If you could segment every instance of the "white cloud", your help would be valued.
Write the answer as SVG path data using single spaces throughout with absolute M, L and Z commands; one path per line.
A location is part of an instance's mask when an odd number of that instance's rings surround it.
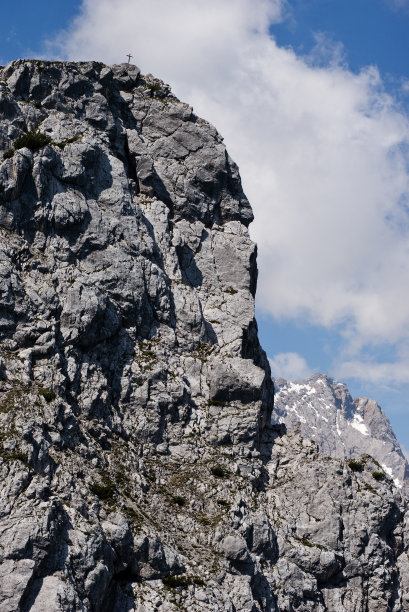
M 353 360 L 345 361 L 334 368 L 335 376 L 341 379 L 350 378 L 364 380 L 373 384 L 385 387 L 392 385 L 399 385 L 409 383 L 409 361 L 403 359 L 399 361 L 386 363 L 378 363 L 371 361 Z
M 108 63 L 125 61 L 129 49 L 144 71 L 155 71 L 163 78 L 171 78 L 173 85 L 181 86 L 184 81 L 191 81 L 192 85 L 203 79 L 208 82 L 225 71 L 230 62 L 235 63 L 235 57 L 243 39 L 246 44 L 248 39 L 267 36 L 270 23 L 280 20 L 285 6 L 285 0 L 256 0 L 256 5 L 250 0 L 171 0 L 83 0 L 81 13 L 67 32 L 61 34 L 57 42 L 64 56 L 74 59 L 102 59 Z
M 326 67 L 330 66 L 337 68 L 344 64 L 346 67 L 346 56 L 344 46 L 341 42 L 335 40 L 325 32 L 318 31 L 313 33 L 315 44 L 309 53 L 302 57 L 307 64 L 313 67 Z
M 372 66 L 355 75 L 341 65 L 342 49 L 335 45 L 328 61 L 331 46 L 321 36 L 313 55 L 302 59 L 290 49 L 279 48 L 269 34 L 270 23 L 281 20 L 287 6 L 278 0 L 206 0 L 84 0 L 81 16 L 53 47 L 72 59 L 99 59 L 108 63 L 124 61 L 129 51 L 144 72 L 151 72 L 171 83 L 176 94 L 193 104 L 197 113 L 213 122 L 223 134 L 232 157 L 239 163 L 244 185 L 257 217 L 251 231 L 259 246 L 259 307 L 277 318 L 300 318 L 329 328 L 341 324 L 350 349 L 356 356 L 364 344 L 388 342 L 399 345 L 409 339 L 409 220 L 408 213 L 409 189 L 408 170 L 409 121 L 385 92 L 377 69 Z M 373 377 L 372 365 L 360 369 L 362 376 Z M 320 48 L 327 66 L 316 66 Z M 391 375 L 387 365 L 383 365 L 386 375 Z
M 312 371 L 303 357 L 297 353 L 291 352 L 286 353 L 280 353 L 273 356 L 273 358 L 269 359 L 271 369 L 273 377 L 277 378 L 281 377 L 287 380 L 298 380 L 308 378 L 312 373 Z

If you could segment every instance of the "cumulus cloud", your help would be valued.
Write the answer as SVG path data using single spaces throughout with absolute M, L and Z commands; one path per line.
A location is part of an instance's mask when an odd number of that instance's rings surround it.
M 343 379 L 348 378 L 362 379 L 375 384 L 382 384 L 385 380 L 389 383 L 405 383 L 409 382 L 409 364 L 404 362 L 388 363 L 382 363 L 368 362 L 357 360 L 346 360 L 336 368 L 336 372 L 337 378 Z
M 409 384 L 409 360 L 403 359 L 393 362 L 381 363 L 377 363 L 373 361 L 351 360 L 346 360 L 335 367 L 336 377 L 341 379 L 350 378 L 364 380 L 379 386 L 398 385 Z
M 344 66 L 341 47 L 335 45 L 333 51 L 323 38 L 318 37 L 313 56 L 300 58 L 290 48 L 280 48 L 272 36 L 274 23 L 286 16 L 286 2 L 274 0 L 84 0 L 80 16 L 51 46 L 55 53 L 74 59 L 99 59 L 108 63 L 124 61 L 129 51 L 144 72 L 151 72 L 171 83 L 176 94 L 193 104 L 197 113 L 214 123 L 225 137 L 230 153 L 239 164 L 245 189 L 257 216 L 251 231 L 259 246 L 259 308 L 277 318 L 301 318 L 328 328 L 341 325 L 352 356 L 370 343 L 404 343 L 409 338 L 409 263 L 408 168 L 409 120 L 385 91 L 378 70 L 373 65 L 355 75 Z M 370 364 L 360 369 L 362 376 L 373 376 Z M 391 375 L 386 363 L 384 373 Z
M 225 0 L 152 0 L 83 0 L 80 13 L 68 31 L 62 33 L 52 45 L 60 48 L 63 55 L 75 59 L 102 59 L 108 63 L 124 61 L 128 48 L 144 70 L 159 70 L 162 77 L 176 79 L 171 83 L 179 87 L 188 80 L 193 85 L 203 79 L 208 83 L 218 75 L 224 73 L 229 63 L 234 69 L 235 59 L 243 37 L 245 42 L 250 38 L 267 37 L 269 25 L 281 19 L 286 4 L 283 0 Z
M 290 381 L 308 378 L 313 372 L 306 362 L 305 358 L 297 353 L 291 352 L 281 353 L 275 355 L 269 359 L 272 375 L 275 379 L 280 377 Z

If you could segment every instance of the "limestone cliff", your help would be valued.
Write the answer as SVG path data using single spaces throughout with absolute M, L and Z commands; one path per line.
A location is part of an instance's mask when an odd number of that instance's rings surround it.
M 254 314 L 256 275 L 255 249 L 246 230 L 253 216 L 234 163 L 229 157 L 218 132 L 172 95 L 167 85 L 129 65 L 107 67 L 99 63 L 61 63 L 17 61 L 0 70 L 0 475 L 0 612 L 200 610 L 240 611 L 275 610 L 391 611 L 409 610 L 409 569 L 405 502 L 391 481 L 382 474 L 369 456 L 354 464 L 321 456 L 314 443 L 270 425 L 274 393 L 266 357 L 259 345 Z

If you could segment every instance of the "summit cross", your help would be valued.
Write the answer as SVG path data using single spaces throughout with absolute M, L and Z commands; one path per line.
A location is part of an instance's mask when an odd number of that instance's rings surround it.
M 130 64 L 130 61 L 133 56 L 130 54 L 127 55 L 128 59 L 128 64 Z

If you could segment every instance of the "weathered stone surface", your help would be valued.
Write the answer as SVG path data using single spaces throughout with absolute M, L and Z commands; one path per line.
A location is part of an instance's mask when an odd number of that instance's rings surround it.
M 0 72 L 0 612 L 137 611 L 321 611 L 407 610 L 409 598 L 406 502 L 389 478 L 374 479 L 377 466 L 365 457 L 355 471 L 342 459 L 325 458 L 310 441 L 271 426 L 273 390 L 267 359 L 258 342 L 254 311 L 256 276 L 255 249 L 246 230 L 253 216 L 238 174 L 217 131 L 171 94 L 169 87 L 131 65 L 108 66 L 95 62 L 69 63 L 16 60 Z M 49 144 L 12 151 L 17 137 L 34 131 L 48 135 Z

